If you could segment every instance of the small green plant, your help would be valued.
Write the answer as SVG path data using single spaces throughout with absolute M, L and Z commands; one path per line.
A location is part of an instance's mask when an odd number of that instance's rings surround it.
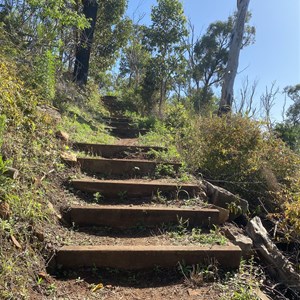
M 176 174 L 176 172 L 173 165 L 167 164 L 157 164 L 155 170 L 155 177 L 159 178 L 167 176 L 174 177 Z
M 165 204 L 167 202 L 167 198 L 163 195 L 162 191 L 161 191 L 158 189 L 155 194 L 152 195 L 151 201 L 155 203 Z
M 186 265 L 183 261 L 183 263 L 178 263 L 178 269 L 184 277 L 185 279 L 185 284 L 191 286 L 195 287 L 200 286 L 207 282 L 214 282 L 218 280 L 219 278 L 219 273 L 218 264 L 216 260 L 212 260 L 207 262 L 207 264 Z
M 99 192 L 97 192 L 93 194 L 93 199 L 95 203 L 99 203 L 103 200 L 104 196 Z
M 185 220 L 181 218 L 178 218 L 178 225 L 177 225 L 166 230 L 168 236 L 176 243 L 186 244 L 209 245 L 227 245 L 228 241 L 220 232 L 218 227 L 214 226 L 214 228 L 208 233 L 203 232 L 201 228 L 193 228 L 189 229 L 189 220 Z
M 240 265 L 238 272 L 234 274 L 227 273 L 225 280 L 219 285 L 220 290 L 221 288 L 222 294 L 221 299 L 224 300 L 230 299 L 237 300 L 258 300 L 261 298 L 256 295 L 256 290 L 259 289 L 260 282 L 263 276 L 261 271 L 258 267 L 254 265 L 254 261 L 252 257 L 248 262 L 243 260 Z
M 56 292 L 57 288 L 55 284 L 53 283 L 52 283 L 48 285 L 47 289 L 47 293 L 48 295 L 52 295 Z

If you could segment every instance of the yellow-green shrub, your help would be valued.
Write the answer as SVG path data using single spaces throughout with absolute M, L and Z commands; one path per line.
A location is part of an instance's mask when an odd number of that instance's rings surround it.
M 26 125 L 33 126 L 32 122 L 31 117 L 36 106 L 38 101 L 31 91 L 25 88 L 24 83 L 18 78 L 15 64 L 0 59 L 0 105 L 0 114 L 6 115 L 7 121 L 10 125 L 17 126 Z
M 248 200 L 252 209 L 256 209 L 262 202 L 271 212 L 276 210 L 278 203 L 282 204 L 284 200 L 282 196 L 282 190 L 290 188 L 292 180 L 296 177 L 300 168 L 300 158 L 294 153 L 280 140 L 275 137 L 264 129 L 261 123 L 238 115 L 228 115 L 230 116 L 218 117 L 216 116 L 199 118 L 195 123 L 192 131 L 189 136 L 185 136 L 181 143 L 183 148 L 186 161 L 194 171 L 200 173 L 207 179 L 211 180 Z

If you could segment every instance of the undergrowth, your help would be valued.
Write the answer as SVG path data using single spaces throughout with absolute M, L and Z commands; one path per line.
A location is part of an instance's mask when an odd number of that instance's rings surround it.
M 103 123 L 102 117 L 106 117 L 109 116 L 109 112 L 104 107 L 101 100 L 101 96 L 96 86 L 91 83 L 83 89 L 77 87 L 73 84 L 67 81 L 61 81 L 58 86 L 57 96 L 54 103 L 62 112 L 62 118 L 58 128 L 67 132 L 70 136 L 71 141 L 95 143 L 102 143 L 106 144 L 110 143 L 114 143 L 115 139 L 108 132 Z
M 37 97 L 33 91 L 27 89 L 23 81 L 19 79 L 15 63 L 0 59 L 0 96 L 2 120 L 1 125 L 1 161 L 0 182 L 0 240 L 0 299 L 27 299 L 30 288 L 34 282 L 38 272 L 43 268 L 42 257 L 43 245 L 39 244 L 33 233 L 37 227 L 43 226 L 53 218 L 48 207 L 47 201 L 43 196 L 44 189 L 42 179 L 58 162 L 58 147 L 53 135 L 55 123 L 52 117 L 38 110 L 38 104 L 42 104 L 42 100 Z M 20 177 L 14 180 L 4 177 L 3 173 L 9 165 L 20 171 Z
M 158 161 L 167 162 L 176 161 L 181 163 L 198 178 L 205 179 L 234 193 L 248 200 L 251 214 L 274 218 L 278 221 L 286 239 L 292 238 L 298 240 L 300 232 L 300 224 L 299 220 L 300 212 L 300 156 L 290 148 L 271 131 L 266 128 L 264 123 L 253 120 L 247 117 L 233 114 L 221 117 L 212 115 L 207 117 L 189 116 L 182 104 L 176 104 L 167 110 L 164 120 L 157 120 L 151 131 L 139 139 L 141 144 L 166 147 L 168 151 L 151 151 L 151 153 Z
M 72 140 L 107 143 L 114 141 L 105 130 L 99 117 L 97 121 L 95 116 L 109 115 L 103 107 L 100 98 L 94 86 L 82 91 L 67 83 L 68 89 L 57 88 L 55 103 L 62 113 L 61 121 L 58 125 L 57 117 L 53 116 L 51 103 L 50 99 L 45 99 L 37 90 L 31 89 L 19 74 L 23 69 L 12 60 L 5 58 L 0 58 L 0 144 L 1 148 L 0 157 L 0 299 L 29 299 L 33 291 L 39 286 L 39 274 L 45 270 L 50 248 L 43 234 L 43 228 L 48 228 L 51 232 L 51 226 L 57 222 L 57 218 L 49 197 L 49 185 L 48 178 L 52 173 L 54 177 L 65 169 L 60 158 L 60 154 L 66 147 L 56 139 L 55 134 L 58 129 L 64 130 L 69 133 Z M 18 169 L 20 176 L 13 180 L 5 175 L 8 167 Z M 52 288 L 50 283 L 46 283 L 44 287 L 47 291 Z M 73 102 L 72 91 L 77 100 Z M 27 73 L 28 78 L 33 74 Z M 33 81 L 30 77 L 27 81 Z

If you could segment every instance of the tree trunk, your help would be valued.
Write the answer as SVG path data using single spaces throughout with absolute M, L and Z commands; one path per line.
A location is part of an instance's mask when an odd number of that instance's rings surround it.
M 237 0 L 237 7 L 238 11 L 237 18 L 233 31 L 231 38 L 230 47 L 228 57 L 228 61 L 222 87 L 222 95 L 219 108 L 219 115 L 231 111 L 233 99 L 233 91 L 234 83 L 238 68 L 240 50 L 242 45 L 243 36 L 247 12 L 250 0 Z
M 80 42 L 76 50 L 76 54 L 74 70 L 73 77 L 75 82 L 79 84 L 86 84 L 87 82 L 89 68 L 89 64 L 91 49 L 93 41 L 93 37 L 95 28 L 98 6 L 97 0 L 83 0 L 83 13 L 88 20 L 90 20 L 90 27 L 84 29 L 82 33 L 81 32 Z

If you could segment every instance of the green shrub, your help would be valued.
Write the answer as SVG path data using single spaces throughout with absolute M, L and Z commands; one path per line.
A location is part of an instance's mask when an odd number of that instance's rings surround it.
M 38 93 L 47 99 L 52 100 L 54 99 L 56 90 L 56 63 L 57 57 L 50 50 L 46 50 L 43 54 L 37 57 L 35 61 L 35 70 L 34 74 L 35 74 L 34 82 L 37 87 Z
M 277 205 L 284 202 L 282 191 L 291 187 L 292 178 L 297 177 L 297 174 L 300 169 L 300 158 L 288 148 L 282 141 L 263 129 L 262 124 L 245 117 L 237 115 L 231 115 L 229 116 L 220 117 L 214 116 L 205 118 L 201 118 L 196 121 L 192 130 L 193 134 L 186 136 L 181 140 L 181 144 L 186 162 L 196 173 L 201 173 L 203 177 L 212 181 L 249 200 L 251 208 L 254 210 L 263 203 L 270 212 L 276 211 Z

